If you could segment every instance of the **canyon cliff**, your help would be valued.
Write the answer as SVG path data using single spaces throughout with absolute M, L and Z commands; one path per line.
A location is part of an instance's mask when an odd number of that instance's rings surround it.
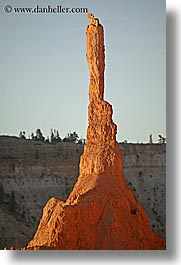
M 134 250 L 143 250 L 150 249 L 154 250 L 165 249 L 165 241 L 152 230 L 145 212 L 143 208 L 139 203 L 123 177 L 123 169 L 122 154 L 116 139 L 117 128 L 112 119 L 112 106 L 104 100 L 104 70 L 105 66 L 104 43 L 104 32 L 103 27 L 93 15 L 88 14 L 89 24 L 86 30 L 87 57 L 90 73 L 89 98 L 90 102 L 88 109 L 88 117 L 87 140 L 84 150 L 80 160 L 80 171 L 78 179 L 72 191 L 66 201 L 62 201 L 56 198 L 50 199 L 44 208 L 42 217 L 38 228 L 33 239 L 24 249 L 50 249 L 54 250 L 63 249 L 71 250 L 79 249 L 102 250 L 111 249 Z

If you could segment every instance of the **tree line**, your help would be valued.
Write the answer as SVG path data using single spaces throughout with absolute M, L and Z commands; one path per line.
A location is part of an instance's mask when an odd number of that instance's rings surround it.
M 68 142 L 85 144 L 85 139 L 80 139 L 78 135 L 75 131 L 67 134 L 68 135 L 61 139 L 59 131 L 55 129 L 51 129 L 51 131 L 50 136 L 45 137 L 42 132 L 41 129 L 37 129 L 34 134 L 32 132 L 28 139 L 36 141 L 39 141 L 47 143 L 51 143 Z M 158 137 L 158 141 L 157 143 L 161 144 L 165 144 L 166 142 L 166 137 L 163 136 L 159 134 Z M 27 139 L 25 131 L 20 131 L 19 136 L 19 138 L 23 139 Z M 148 142 L 149 144 L 153 144 L 154 143 L 152 134 L 150 134 L 149 137 Z M 126 140 L 122 143 L 127 143 L 127 140 Z
M 80 139 L 78 135 L 75 131 L 67 134 L 68 135 L 61 139 L 59 131 L 55 129 L 51 129 L 51 132 L 49 137 L 48 135 L 46 139 L 41 130 L 42 129 L 38 129 L 34 132 L 36 133 L 31 133 L 31 134 L 29 137 L 29 138 L 26 137 L 26 132 L 24 131 L 20 131 L 19 136 L 19 138 L 23 139 L 29 139 L 31 140 L 43 142 L 48 143 L 53 143 L 66 142 L 81 143 L 85 143 L 85 139 Z
M 154 142 L 153 137 L 152 133 L 151 135 L 150 133 L 148 140 L 148 142 L 146 143 L 151 144 L 155 144 L 153 143 L 158 144 L 165 144 L 166 142 L 166 137 L 163 136 L 159 134 L 158 137 L 158 138 L 157 142 Z M 129 141 L 125 140 L 121 143 L 129 143 L 127 142 Z M 139 142 L 140 141 L 136 142 L 139 143 Z
M 163 136 L 159 134 L 158 137 L 158 143 L 161 144 L 165 144 L 166 142 L 166 137 L 163 137 Z M 149 144 L 155 143 L 153 141 L 153 137 L 151 133 L 149 136 Z

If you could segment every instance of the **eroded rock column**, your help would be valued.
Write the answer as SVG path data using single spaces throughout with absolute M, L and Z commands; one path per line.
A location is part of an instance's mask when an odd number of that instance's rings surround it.
M 91 143 L 98 144 L 110 144 L 116 141 L 116 137 L 117 129 L 115 125 L 112 120 L 112 106 L 108 102 L 104 101 L 104 71 L 105 67 L 104 40 L 104 32 L 103 27 L 95 17 L 90 13 L 88 16 L 89 24 L 86 29 L 86 45 L 87 51 L 86 55 L 89 67 L 90 73 L 89 96 L 90 103 L 88 110 L 88 117 L 89 125 L 87 131 L 87 144 Z
M 142 207 L 137 201 L 134 195 L 127 185 L 124 179 L 122 169 L 122 156 L 116 138 L 116 126 L 112 120 L 112 106 L 103 99 L 104 95 L 104 52 L 103 29 L 98 20 L 91 14 L 89 14 L 89 24 L 86 29 L 87 47 L 87 56 L 90 72 L 90 79 L 89 94 L 90 102 L 88 112 L 88 117 L 89 123 L 87 131 L 87 141 L 80 162 L 80 174 L 73 190 L 65 202 L 58 199 L 52 198 L 44 208 L 43 215 L 36 233 L 33 239 L 25 249 L 66 249 L 73 250 L 77 249 L 91 250 L 122 249 L 126 250 L 151 249 L 165 249 L 165 243 L 162 238 L 155 234 L 151 228 L 147 217 Z
M 90 13 L 88 14 L 89 24 L 86 29 L 86 48 L 87 52 L 86 55 L 89 66 L 90 74 L 90 75 L 89 98 L 91 102 L 98 99 L 103 99 L 104 93 L 104 72 L 105 64 L 104 59 L 105 61 L 104 50 L 104 32 L 103 28 L 101 24 L 99 24 L 99 20 L 94 18 L 94 16 Z

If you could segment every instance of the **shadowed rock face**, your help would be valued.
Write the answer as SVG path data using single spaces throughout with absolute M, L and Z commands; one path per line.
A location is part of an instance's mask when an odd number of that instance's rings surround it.
M 84 152 L 80 161 L 80 174 L 77 182 L 73 190 L 65 202 L 53 198 L 49 200 L 43 211 L 43 215 L 36 233 L 33 239 L 25 249 L 123 249 L 128 250 L 135 249 L 165 249 L 165 241 L 151 229 L 148 219 L 143 208 L 137 201 L 133 193 L 128 187 L 123 177 L 122 162 L 122 155 L 118 144 L 116 141 L 116 126 L 112 120 L 112 106 L 104 100 L 104 43 L 103 28 L 95 18 L 89 13 L 89 24 L 86 29 L 87 51 L 87 56 L 90 72 L 90 77 L 89 96 L 90 102 L 88 110 L 89 125 L 87 131 L 87 142 L 84 148 Z

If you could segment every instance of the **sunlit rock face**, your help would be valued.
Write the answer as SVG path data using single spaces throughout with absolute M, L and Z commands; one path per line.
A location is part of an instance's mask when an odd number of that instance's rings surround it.
M 103 27 L 93 15 L 88 14 L 89 24 L 86 29 L 87 59 L 90 71 L 90 76 L 89 95 L 90 103 L 88 109 L 88 118 L 89 124 L 87 130 L 87 141 L 82 155 L 80 161 L 80 174 L 73 190 L 65 202 L 55 198 L 50 199 L 44 208 L 42 218 L 36 233 L 32 241 L 23 249 L 65 249 L 74 250 L 78 249 L 101 250 L 111 249 L 134 250 L 145 250 L 150 249 L 154 250 L 165 249 L 165 241 L 152 230 L 145 212 L 128 186 L 123 176 L 123 170 L 122 155 L 118 144 L 116 141 L 116 126 L 112 120 L 112 106 L 104 100 L 104 69 L 105 65 L 104 56 L 104 36 Z

